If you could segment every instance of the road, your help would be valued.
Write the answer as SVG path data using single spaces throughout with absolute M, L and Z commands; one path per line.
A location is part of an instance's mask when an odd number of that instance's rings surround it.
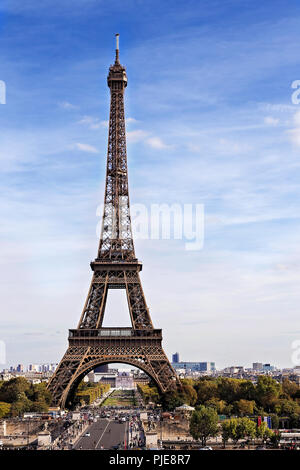
M 125 422 L 120 424 L 118 421 L 105 419 L 99 419 L 98 421 L 90 425 L 86 430 L 84 434 L 77 442 L 74 448 L 78 450 L 95 450 L 110 449 L 114 446 L 120 445 L 120 448 L 123 448 L 124 442 L 127 443 L 127 430 L 128 424 Z M 86 433 L 90 433 L 90 436 L 85 436 Z

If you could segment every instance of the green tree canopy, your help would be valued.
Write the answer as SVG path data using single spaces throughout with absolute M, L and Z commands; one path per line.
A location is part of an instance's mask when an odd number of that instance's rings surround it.
M 0 389 L 0 400 L 5 402 L 12 403 L 18 400 L 20 395 L 27 392 L 30 392 L 31 385 L 25 378 L 21 377 L 17 377 L 10 380 L 9 381 L 5 381 Z
M 239 399 L 241 394 L 240 387 L 241 380 L 230 378 L 221 377 L 219 378 L 218 379 L 218 392 L 219 398 L 225 401 L 230 404 Z
M 259 376 L 255 391 L 256 401 L 261 405 L 268 411 L 271 411 L 272 406 L 276 403 L 276 400 L 279 396 L 281 391 L 281 387 L 279 383 L 271 377 L 267 376 Z
M 208 401 L 213 398 L 217 398 L 218 396 L 218 389 L 217 384 L 215 380 L 207 379 L 200 379 L 195 385 L 195 389 L 197 393 L 197 404 L 201 404 L 203 405 Z
M 256 432 L 256 436 L 262 440 L 264 442 L 273 435 L 273 432 L 270 430 L 265 422 L 263 422 L 258 426 L 257 427 Z
M 286 378 L 285 378 L 282 383 L 282 392 L 292 399 L 298 396 L 299 392 L 299 386 L 295 383 Z
M 224 400 L 220 400 L 217 398 L 211 398 L 211 399 L 205 402 L 205 406 L 212 407 L 216 410 L 218 414 L 222 414 L 225 413 L 227 406 L 226 402 Z
M 234 441 L 236 440 L 237 432 L 236 433 L 237 427 L 237 419 L 229 419 L 231 420 L 226 420 L 222 422 L 221 429 L 222 427 L 222 440 L 224 444 L 224 449 L 226 446 L 226 444 L 230 438 Z
M 243 399 L 237 400 L 239 401 L 234 402 L 234 408 L 236 413 L 241 416 L 252 415 L 253 415 L 255 406 L 255 401 L 253 400 L 251 401 Z
M 218 431 L 218 416 L 216 412 L 213 408 L 209 407 L 207 408 L 203 406 L 198 410 L 193 412 L 190 421 L 190 433 L 195 440 L 200 439 L 202 446 L 205 446 L 208 438 L 217 435 Z
M 240 383 L 239 390 L 240 398 L 243 399 L 250 401 L 256 400 L 255 399 L 255 387 L 253 383 L 249 380 L 241 380 Z
M 9 403 L 4 402 L 0 402 L 0 418 L 3 418 L 8 417 L 11 409 L 11 404 Z
M 11 416 L 18 416 L 27 411 L 47 411 L 51 402 L 51 394 L 46 387 L 46 383 L 32 384 L 23 377 L 17 377 L 7 381 L 3 381 L 0 387 L 0 401 L 10 405 L 9 414 Z
M 245 417 L 237 419 L 237 421 L 236 436 L 238 440 L 240 439 L 249 438 L 247 439 L 252 439 L 255 437 L 256 433 L 256 423 L 250 419 Z
M 197 399 L 197 393 L 196 391 L 191 384 L 185 383 L 183 383 L 182 386 L 182 391 L 180 392 L 180 396 L 181 396 L 183 401 L 187 404 L 192 406 L 196 403 Z

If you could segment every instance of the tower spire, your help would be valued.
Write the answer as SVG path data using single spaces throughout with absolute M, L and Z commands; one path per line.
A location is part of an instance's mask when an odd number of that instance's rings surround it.
M 116 40 L 116 53 L 115 64 L 119 64 L 120 63 L 119 60 L 119 34 L 117 34 L 119 33 L 115 34 Z
M 135 259 L 134 247 L 132 235 L 129 202 L 127 164 L 125 122 L 124 97 L 125 89 L 127 85 L 127 79 L 125 67 L 120 65 L 118 55 L 119 50 L 118 35 L 116 35 L 117 43 L 115 64 L 110 66 L 107 81 L 111 93 L 107 160 L 105 198 L 103 218 L 98 257 L 100 259 L 126 260 Z

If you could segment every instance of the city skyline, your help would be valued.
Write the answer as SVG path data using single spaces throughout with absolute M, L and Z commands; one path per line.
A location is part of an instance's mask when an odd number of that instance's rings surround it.
M 198 359 L 192 360 L 184 360 L 180 357 L 178 364 L 213 364 L 216 370 L 220 371 L 227 368 L 234 367 L 242 367 L 245 369 L 255 369 L 255 365 L 270 366 L 277 370 L 286 369 L 290 369 L 287 367 L 277 367 L 277 365 L 272 363 L 265 363 L 264 361 L 258 362 L 253 362 L 253 361 L 249 364 L 244 364 L 237 362 L 233 364 L 227 364 L 223 367 L 220 367 L 213 362 L 209 361 L 202 361 Z M 29 371 L 35 369 L 39 369 L 46 367 L 52 368 L 58 366 L 58 362 L 51 361 L 44 363 L 40 363 L 36 361 L 32 363 L 23 363 L 19 361 L 13 365 L 8 363 L 2 370 L 10 370 L 17 371 L 20 366 L 22 367 L 22 371 Z M 111 362 L 113 363 L 108 363 L 108 367 L 111 368 L 117 367 L 120 370 L 137 369 L 133 365 L 121 363 Z M 172 364 L 175 364 L 171 357 L 169 359 Z M 293 367 L 289 368 L 293 370 Z M 40 372 L 39 370 L 36 372 Z
M 283 1 L 273 1 L 273 9 L 256 1 L 245 2 L 244 9 L 236 10 L 236 2 L 180 2 L 176 5 L 154 1 L 151 8 L 136 1 L 125 7 L 119 1 L 117 20 L 114 7 L 90 1 L 82 15 L 81 0 L 74 6 L 63 0 L 51 8 L 48 0 L 41 5 L 33 1 L 22 5 L 5 1 L 0 7 L 1 60 L 3 64 L 0 79 L 6 81 L 7 103 L 0 106 L 0 123 L 4 135 L 0 145 L 2 195 L 0 209 L 2 220 L 1 295 L 2 301 L 1 338 L 7 345 L 7 363 L 32 362 L 38 355 L 43 362 L 58 361 L 66 347 L 67 329 L 75 327 L 82 310 L 91 276 L 89 263 L 96 255 L 98 240 L 96 233 L 99 217 L 96 212 L 103 199 L 109 100 L 106 75 L 114 54 L 114 32 L 120 32 L 120 60 L 127 67 L 128 83 L 125 102 L 127 123 L 130 202 L 148 205 L 154 203 L 205 204 L 205 233 L 203 250 L 186 252 L 183 240 L 139 240 L 135 242 L 137 257 L 145 264 L 141 277 L 154 325 L 163 329 L 165 350 L 168 356 L 180 346 L 181 355 L 189 360 L 200 357 L 214 360 L 218 366 L 250 362 L 253 355 L 282 367 L 292 367 L 292 343 L 300 337 L 296 325 L 300 295 L 298 287 L 300 259 L 298 235 L 300 107 L 292 101 L 292 83 L 299 78 L 299 59 L 297 53 L 300 7 L 292 1 L 293 8 L 286 12 Z M 118 292 L 108 303 L 106 321 L 113 310 L 119 310 L 112 323 L 129 322 L 124 296 Z

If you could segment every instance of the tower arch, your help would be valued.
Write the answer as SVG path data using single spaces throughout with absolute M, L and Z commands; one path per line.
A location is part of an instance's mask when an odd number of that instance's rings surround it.
M 73 375 L 72 379 L 69 383 L 62 396 L 61 405 L 62 408 L 69 408 L 72 402 L 72 398 L 75 394 L 75 392 L 79 384 L 87 374 L 93 370 L 97 367 L 102 365 L 115 363 L 117 361 L 105 360 L 99 362 L 99 360 L 95 360 L 86 364 L 82 368 L 77 374 Z M 133 359 L 131 360 L 125 360 L 121 358 L 117 362 L 122 364 L 131 365 L 139 369 L 146 373 L 147 376 L 153 380 L 160 394 L 164 393 L 160 384 L 157 380 L 156 376 L 150 371 L 148 367 L 143 364 L 139 361 Z

